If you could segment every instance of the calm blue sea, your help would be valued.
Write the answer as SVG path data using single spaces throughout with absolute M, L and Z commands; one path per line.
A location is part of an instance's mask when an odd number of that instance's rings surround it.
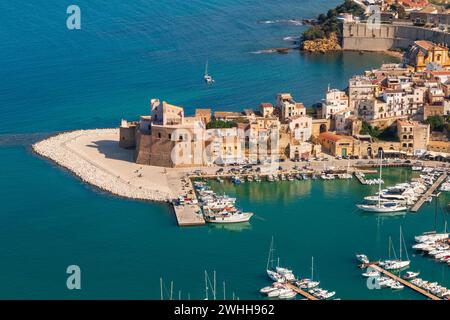
M 241 298 L 259 298 L 258 289 L 267 284 L 264 272 L 270 237 L 275 236 L 282 260 L 300 273 L 309 275 L 311 254 L 316 257 L 318 275 L 326 287 L 335 290 L 341 298 L 419 298 L 406 290 L 400 293 L 368 291 L 355 268 L 353 258 L 355 252 L 364 251 L 378 257 L 386 254 L 388 235 L 396 236 L 399 225 L 404 223 L 407 242 L 415 234 L 433 227 L 433 209 L 427 206 L 420 214 L 392 219 L 357 215 L 353 204 L 374 190 L 361 187 L 355 182 L 306 183 L 284 184 L 257 187 L 243 186 L 237 190 L 230 186 L 220 186 L 230 193 L 238 193 L 242 206 L 257 213 L 251 225 L 238 229 L 208 227 L 179 229 L 169 207 L 165 205 L 124 200 L 103 193 L 82 183 L 64 170 L 32 154 L 29 145 L 46 134 L 62 130 L 117 126 L 121 118 L 132 119 L 149 111 L 149 99 L 156 97 L 184 106 L 189 114 L 198 106 L 230 111 L 257 106 L 262 101 L 272 101 L 279 91 L 291 92 L 297 100 L 310 105 L 320 100 L 327 86 L 345 88 L 350 75 L 392 60 L 384 55 L 348 53 L 315 55 L 293 52 L 287 55 L 254 53 L 267 48 L 291 46 L 282 38 L 299 35 L 306 27 L 282 22 L 288 19 L 311 18 L 339 2 L 320 0 L 235 0 L 189 1 L 117 0 L 77 1 L 82 13 L 82 31 L 69 31 L 66 27 L 66 8 L 73 2 L 50 0 L 32 1 L 4 1 L 0 3 L 0 178 L 0 298 L 125 298 L 156 299 L 160 297 L 159 279 L 174 280 L 176 291 L 182 290 L 182 297 L 202 298 L 203 294 L 203 271 L 217 270 L 220 282 L 227 281 L 228 297 L 234 293 Z M 448 282 L 448 268 L 418 256 L 413 262 L 431 279 Z M 80 265 L 82 272 L 82 291 L 66 290 L 66 267 L 72 264 Z M 207 88 L 202 81 L 206 60 L 217 84 Z M 409 172 L 391 172 L 393 181 L 405 181 Z

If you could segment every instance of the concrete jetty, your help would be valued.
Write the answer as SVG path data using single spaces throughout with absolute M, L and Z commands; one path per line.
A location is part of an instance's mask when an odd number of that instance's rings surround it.
M 414 205 L 410 210 L 412 212 L 417 212 L 421 207 L 424 203 L 433 193 L 445 180 L 447 176 L 447 172 L 444 172 L 434 183 L 421 197 Z

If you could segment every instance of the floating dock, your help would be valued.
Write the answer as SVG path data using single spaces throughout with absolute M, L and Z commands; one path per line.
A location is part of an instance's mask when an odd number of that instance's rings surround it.
M 377 271 L 394 280 L 399 282 L 403 285 L 423 295 L 432 300 L 442 300 L 442 299 L 417 286 L 408 281 L 403 279 L 388 271 L 382 268 L 376 263 L 371 263 L 366 265 L 366 266 L 371 268 Z
M 290 283 L 287 283 L 286 286 L 293 291 L 299 294 L 309 300 L 320 300 L 317 298 L 305 291 Z
M 428 190 L 428 191 L 424 193 L 421 197 L 414 205 L 410 210 L 412 212 L 417 212 L 428 198 L 432 195 L 435 190 L 444 182 L 447 177 L 447 172 L 444 172 L 435 182 Z

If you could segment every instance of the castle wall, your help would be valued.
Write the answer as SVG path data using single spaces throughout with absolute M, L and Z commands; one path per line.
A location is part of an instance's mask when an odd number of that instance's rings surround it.
M 150 165 L 150 153 L 151 139 L 151 135 L 149 134 L 142 134 L 141 132 L 137 131 L 136 136 L 136 146 L 135 159 L 136 163 L 146 165 Z
M 119 138 L 119 146 L 122 148 L 130 149 L 136 147 L 136 126 L 132 126 L 128 127 L 120 127 L 119 132 L 120 137 Z
M 364 23 L 347 23 L 343 25 L 343 31 L 342 46 L 344 50 L 383 51 L 390 49 L 397 48 L 407 49 L 411 45 L 418 40 L 427 40 L 436 43 L 443 43 L 450 46 L 450 34 L 444 32 L 436 31 L 425 28 L 413 26 L 384 24 L 378 29 L 371 29 Z

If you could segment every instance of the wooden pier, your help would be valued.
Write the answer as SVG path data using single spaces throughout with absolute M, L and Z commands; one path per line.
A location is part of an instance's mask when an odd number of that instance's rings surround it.
M 399 282 L 403 285 L 423 295 L 432 300 L 442 300 L 442 299 L 417 286 L 408 281 L 403 279 L 388 271 L 382 268 L 376 263 L 371 263 L 367 266 L 377 271 L 394 280 Z
M 444 172 L 427 191 L 421 197 L 414 205 L 410 210 L 412 212 L 417 212 L 428 198 L 432 195 L 435 190 L 443 183 L 447 176 L 447 172 Z
M 293 291 L 308 299 L 309 300 L 320 300 L 317 298 L 305 291 L 290 283 L 287 283 L 286 286 Z

